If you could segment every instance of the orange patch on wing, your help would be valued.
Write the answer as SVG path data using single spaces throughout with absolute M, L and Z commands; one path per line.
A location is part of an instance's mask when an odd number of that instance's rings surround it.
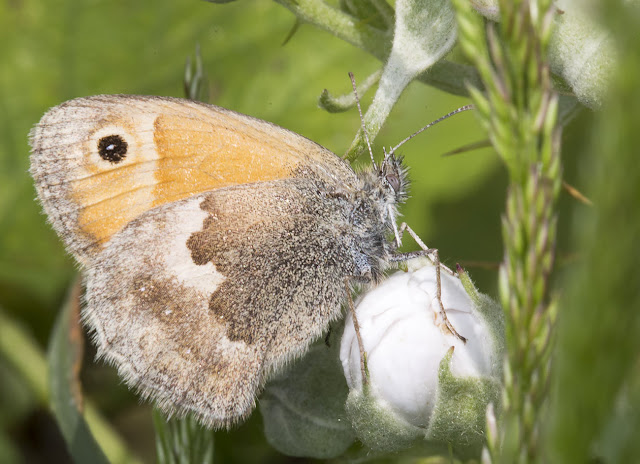
M 151 142 L 135 132 L 135 127 L 122 118 L 110 124 L 115 127 L 121 128 L 129 147 L 126 158 L 120 163 L 110 163 L 100 158 L 97 149 L 97 138 L 92 137 L 87 140 L 82 161 L 76 169 L 75 179 L 71 181 L 74 201 L 80 205 L 78 219 L 78 225 L 84 233 L 90 235 L 97 244 L 105 244 L 111 236 L 120 230 L 133 219 L 153 207 L 153 193 L 155 186 L 154 172 L 157 165 L 157 156 Z M 98 126 L 94 136 L 102 126 Z
M 93 153 L 95 140 L 89 143 L 84 160 L 72 185 L 74 201 L 81 205 L 78 221 L 79 228 L 99 244 L 103 244 L 132 220 L 152 208 L 200 193 L 234 185 L 287 178 L 302 161 L 300 156 L 291 155 L 300 148 L 282 141 L 277 133 L 270 133 L 271 126 L 252 124 L 253 120 L 238 119 L 223 113 L 200 118 L 198 113 L 190 117 L 180 114 L 165 114 L 158 115 L 153 124 L 153 134 L 146 138 L 130 129 L 128 134 L 129 150 L 124 162 L 116 164 L 106 164 Z M 125 121 L 118 121 L 118 126 L 125 127 Z
M 155 124 L 155 142 L 158 155 L 158 167 L 155 174 L 157 182 L 154 194 L 154 206 L 188 197 L 195 194 L 229 186 L 290 177 L 299 160 L 291 156 L 278 140 L 267 133 L 240 121 L 222 117 L 217 121 L 164 114 L 157 118 Z
M 142 200 L 142 202 L 138 201 L 147 194 L 147 198 L 150 198 L 150 188 L 145 188 L 130 194 L 126 193 L 108 200 L 92 206 L 83 210 L 79 220 L 79 225 L 82 231 L 91 235 L 98 244 L 104 244 L 116 233 L 131 221 L 151 208 L 151 202 Z
M 136 164 L 124 166 L 108 171 L 101 172 L 74 182 L 74 198 L 83 206 L 78 219 L 78 224 L 82 231 L 89 234 L 99 243 L 105 243 L 115 233 L 136 217 L 151 208 L 153 204 L 154 180 L 152 167 L 154 163 L 148 165 Z

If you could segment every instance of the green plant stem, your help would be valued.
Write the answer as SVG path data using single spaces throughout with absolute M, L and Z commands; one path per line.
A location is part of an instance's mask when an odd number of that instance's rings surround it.
M 165 415 L 158 410 L 154 409 L 153 416 L 154 428 L 156 432 L 156 451 L 158 464 L 189 464 L 193 463 L 204 464 L 212 464 L 214 460 L 214 432 L 201 425 L 191 416 L 167 419 Z
M 39 403 L 46 407 L 49 405 L 48 368 L 45 356 L 41 348 L 37 344 L 18 323 L 7 315 L 4 311 L 0 309 L 0 353 L 26 381 Z M 133 456 L 120 436 L 100 414 L 90 401 L 86 401 L 84 411 L 85 418 L 91 430 L 110 462 L 115 463 L 139 463 L 138 459 Z
M 556 204 L 561 185 L 561 166 L 559 154 L 559 129 L 556 129 L 558 100 L 552 89 L 548 64 L 545 60 L 551 22 L 548 17 L 553 11 L 548 0 L 500 1 L 501 23 L 495 30 L 491 25 L 487 29 L 465 0 L 453 0 L 458 12 L 460 42 L 467 55 L 475 64 L 484 82 L 486 94 L 475 88 L 471 91 L 492 144 L 507 166 L 509 177 L 506 205 L 502 220 L 504 258 L 499 277 L 499 291 L 507 322 L 507 357 L 505 364 L 503 411 L 498 423 L 499 430 L 495 442 L 488 443 L 490 454 L 496 462 L 535 462 L 541 457 L 540 438 L 549 381 L 549 358 L 551 334 L 555 321 L 555 305 L 548 295 L 549 276 L 553 267 L 556 229 Z
M 355 46 L 369 53 L 381 61 L 385 63 L 391 50 L 393 36 L 392 31 L 374 28 L 365 22 L 329 5 L 323 1 L 313 0 L 273 0 L 288 9 L 302 22 L 314 25 Z M 468 83 L 478 88 L 482 88 L 482 82 L 474 68 L 467 65 L 445 60 L 441 60 L 429 69 L 429 71 L 419 75 L 416 79 L 424 83 L 455 95 L 465 96 L 469 95 L 467 87 Z

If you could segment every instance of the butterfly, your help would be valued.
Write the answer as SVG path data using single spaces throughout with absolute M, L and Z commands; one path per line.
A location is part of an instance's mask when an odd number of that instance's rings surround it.
M 256 396 L 270 375 L 298 356 L 338 318 L 353 282 L 376 283 L 390 265 L 407 257 L 399 252 L 398 206 L 406 200 L 409 182 L 403 160 L 392 151 L 379 163 L 356 173 L 347 162 L 313 141 L 270 123 L 201 102 L 163 97 L 123 95 L 102 95 L 69 100 L 46 113 L 30 133 L 32 174 L 40 202 L 52 226 L 84 271 L 86 291 L 82 319 L 91 331 L 100 357 L 115 365 L 127 383 L 168 413 L 193 413 L 203 424 L 216 428 L 227 428 L 247 417 L 255 406 Z

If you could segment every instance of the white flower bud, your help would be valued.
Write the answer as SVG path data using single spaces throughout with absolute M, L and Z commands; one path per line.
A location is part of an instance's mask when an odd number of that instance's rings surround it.
M 413 261 L 423 267 L 393 274 L 379 286 L 365 294 L 358 303 L 356 311 L 368 367 L 369 383 L 364 393 L 377 403 L 378 410 L 385 410 L 404 426 L 421 429 L 423 436 L 433 435 L 433 417 L 452 411 L 442 409 L 450 398 L 444 397 L 442 391 L 448 391 L 442 381 L 478 380 L 478 386 L 465 390 L 465 395 L 477 396 L 478 403 L 470 406 L 477 409 L 479 417 L 473 417 L 469 427 L 477 430 L 477 421 L 484 425 L 487 400 L 486 380 L 495 387 L 499 378 L 503 343 L 502 324 L 502 310 L 488 298 L 477 293 L 469 279 L 465 287 L 459 278 L 442 271 L 441 276 L 442 299 L 448 319 L 458 333 L 467 339 L 466 344 L 450 332 L 441 317 L 437 297 L 436 268 L 425 259 Z M 346 379 L 352 392 L 362 395 L 362 379 L 359 347 L 351 315 L 348 315 L 341 344 L 341 359 Z M 456 411 L 453 415 L 467 421 L 466 411 Z M 469 408 L 470 404 L 458 401 L 460 408 Z M 458 434 L 462 424 L 455 424 Z M 443 431 L 436 431 L 435 435 L 442 436 Z

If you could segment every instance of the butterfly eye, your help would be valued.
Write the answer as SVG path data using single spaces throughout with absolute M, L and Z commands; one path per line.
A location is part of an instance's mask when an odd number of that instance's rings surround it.
M 117 163 L 123 160 L 126 156 L 128 145 L 122 136 L 118 135 L 110 135 L 101 138 L 98 143 L 98 152 L 101 158 L 112 163 Z
M 394 173 L 386 175 L 386 179 L 387 181 L 394 191 L 394 192 L 398 192 L 400 189 L 400 180 L 398 176 Z

